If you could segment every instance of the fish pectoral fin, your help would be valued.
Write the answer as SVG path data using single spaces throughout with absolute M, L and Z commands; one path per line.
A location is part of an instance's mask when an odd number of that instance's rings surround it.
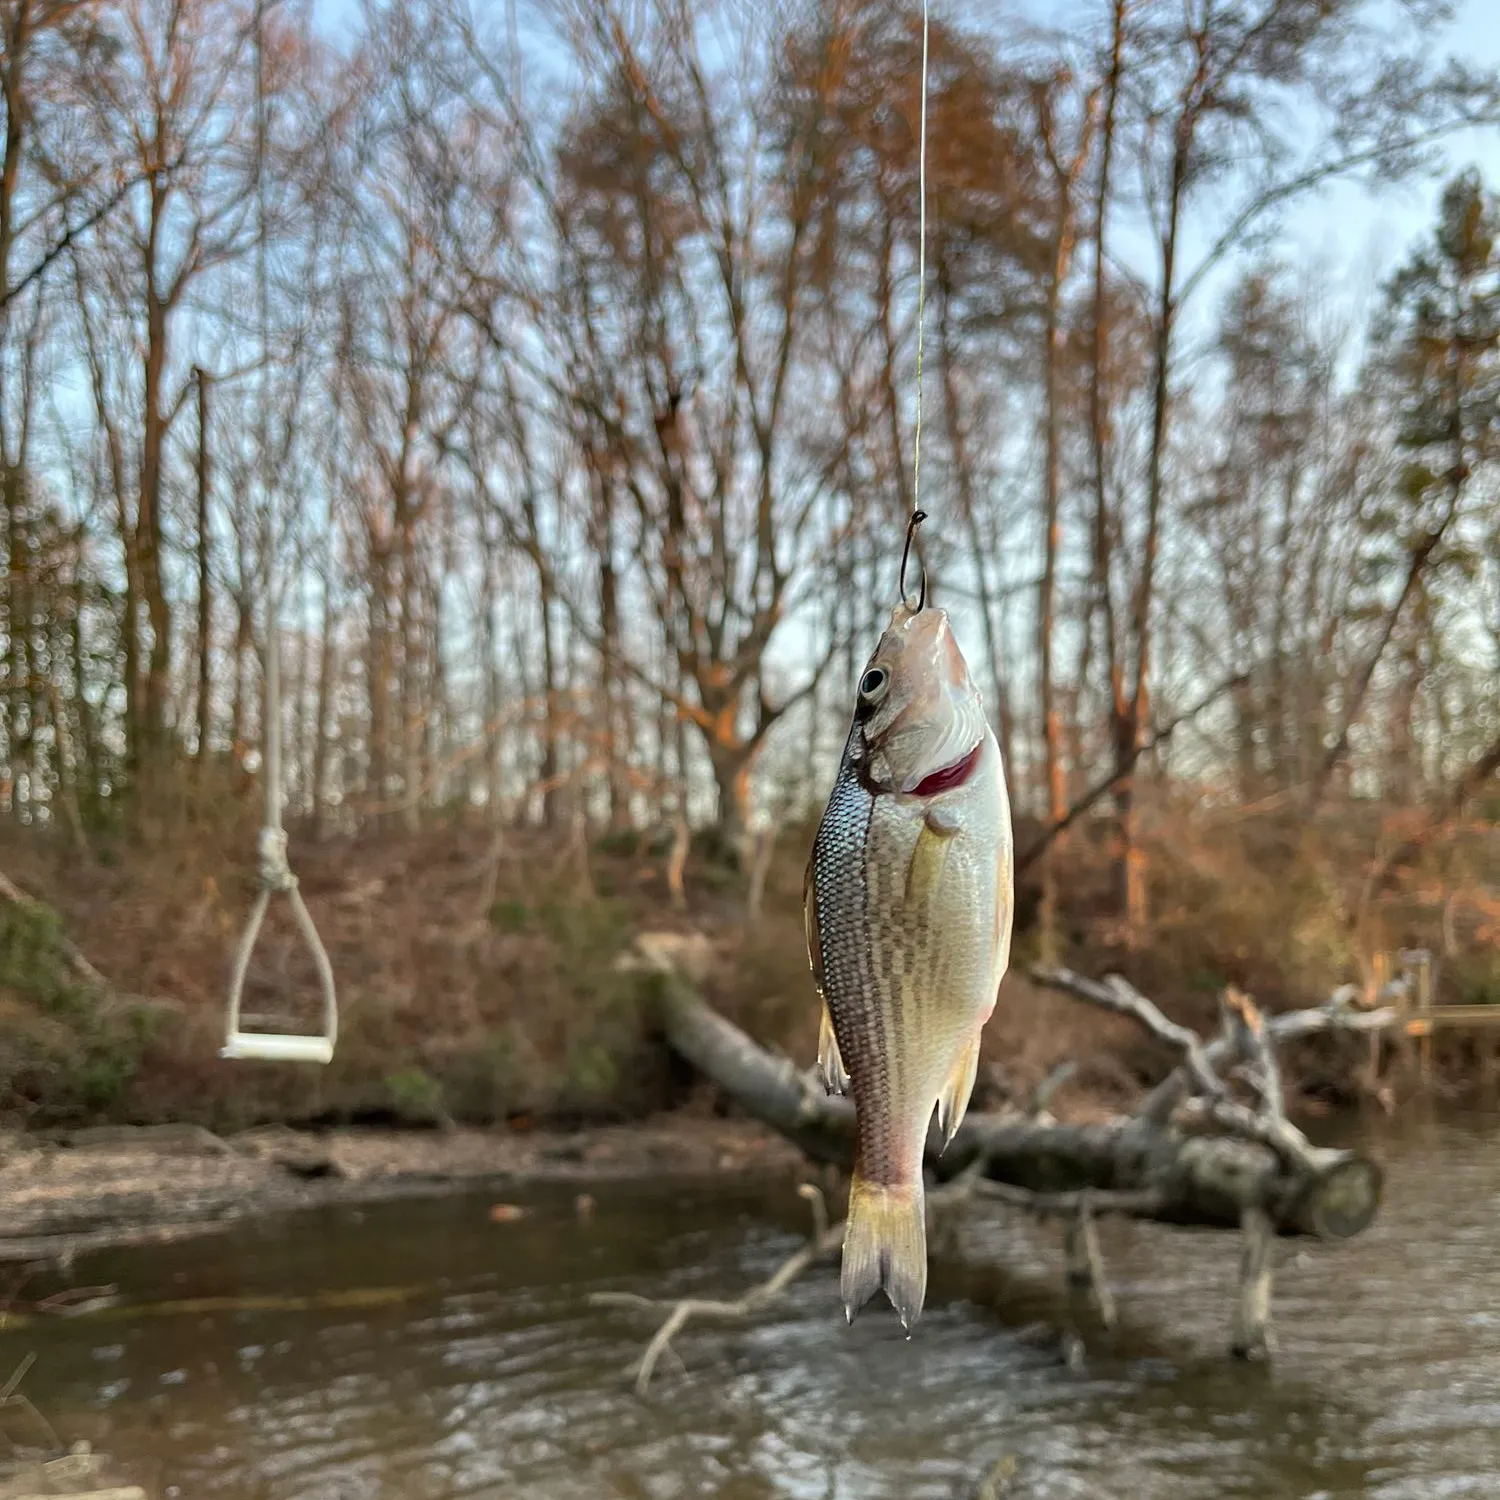
M 959 831 L 960 824 L 957 815 L 951 810 L 936 806 L 927 808 L 924 820 L 927 826 L 935 833 L 945 837 L 951 837 Z
M 828 1094 L 844 1094 L 848 1092 L 850 1080 L 842 1062 L 830 1013 L 826 1001 L 822 1005 L 818 1045 L 818 1069 Z
M 929 902 L 936 892 L 958 827 L 957 823 L 939 810 L 933 808 L 924 819 L 908 864 L 905 889 L 905 902 L 908 907 L 920 907 Z
M 966 1113 L 977 1075 L 980 1046 L 980 1034 L 977 1030 L 960 1054 L 939 1096 L 937 1104 L 938 1125 L 944 1136 L 944 1149 L 950 1143 Z

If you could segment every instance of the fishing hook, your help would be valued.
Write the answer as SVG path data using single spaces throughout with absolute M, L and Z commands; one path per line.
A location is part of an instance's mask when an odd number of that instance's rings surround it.
M 901 561 L 899 580 L 900 595 L 903 604 L 907 597 L 905 580 L 908 561 L 917 529 L 928 517 L 923 510 L 914 510 L 909 521 Z M 921 565 L 921 575 L 920 594 L 916 612 L 920 613 L 925 607 L 927 591 L 927 579 L 925 565 Z

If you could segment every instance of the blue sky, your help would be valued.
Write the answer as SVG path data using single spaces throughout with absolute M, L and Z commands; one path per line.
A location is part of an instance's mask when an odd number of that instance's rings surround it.
M 1442 181 L 1420 180 L 1384 191 L 1376 198 L 1354 185 L 1339 185 L 1305 201 L 1287 220 L 1288 250 L 1297 261 L 1323 261 L 1336 273 L 1355 283 L 1387 275 L 1404 256 L 1412 242 L 1433 224 Z M 1500 0 L 1461 0 L 1454 23 L 1432 37 L 1432 52 L 1453 54 L 1475 66 L 1500 66 Z M 1500 189 L 1500 129 L 1456 133 L 1444 149 L 1454 171 L 1470 164 L 1478 165 L 1492 185 Z
M 1406 254 L 1412 242 L 1431 225 L 1442 180 L 1424 179 L 1371 194 L 1356 184 L 1337 184 L 1301 200 L 1284 215 L 1282 244 L 1289 262 L 1319 269 L 1335 302 L 1354 308 L 1365 305 L 1378 284 Z M 1472 64 L 1500 66 L 1500 0 L 1457 0 L 1454 21 L 1430 35 L 1430 57 L 1453 54 Z M 996 27 L 1014 26 L 1016 21 L 1067 29 L 1074 16 L 1094 26 L 1104 9 L 1099 0 L 976 0 L 934 0 L 960 11 L 987 16 Z M 1500 129 L 1458 133 L 1444 147 L 1453 171 L 1471 163 L 1479 165 L 1491 182 L 1500 188 Z M 311 0 L 320 23 L 338 32 L 352 22 L 358 11 L 357 0 Z M 526 0 L 472 0 L 477 12 L 501 23 L 513 4 L 524 14 L 532 8 Z M 1204 303 L 1212 304 L 1215 288 L 1209 285 Z M 1385 0 L 1392 12 L 1399 0 Z M 1211 229 L 1211 223 L 1201 222 L 1197 229 Z

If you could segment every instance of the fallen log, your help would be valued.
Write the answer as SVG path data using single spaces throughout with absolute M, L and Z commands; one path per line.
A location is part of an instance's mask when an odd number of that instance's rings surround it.
M 1124 1213 L 1178 1225 L 1239 1228 L 1247 1209 L 1264 1211 L 1279 1234 L 1346 1239 L 1367 1229 L 1378 1208 L 1382 1181 L 1380 1167 L 1362 1152 L 1312 1147 L 1288 1124 L 1301 1150 L 1280 1152 L 1262 1138 L 1243 1134 L 1203 1134 L 1177 1128 L 1167 1119 L 1131 1114 L 1101 1124 L 1071 1125 L 1027 1116 L 970 1113 L 945 1151 L 935 1127 L 928 1137 L 928 1165 L 939 1180 L 951 1179 L 979 1160 L 986 1179 L 1039 1194 L 1136 1194 Z M 720 1087 L 741 1108 L 793 1141 L 811 1159 L 844 1167 L 853 1164 L 854 1112 L 850 1099 L 824 1094 L 822 1086 L 787 1060 L 775 1058 L 712 1008 L 683 976 L 664 972 L 655 997 L 656 1015 L 668 1046 Z M 1390 1024 L 1388 1013 L 1325 1010 L 1323 1026 L 1312 1026 L 1297 1012 L 1296 1034 L 1322 1029 L 1368 1029 Z
M 1069 1287 L 1086 1293 L 1106 1325 L 1114 1314 L 1093 1222 L 1103 1214 L 1121 1214 L 1170 1225 L 1236 1229 L 1241 1233 L 1240 1282 L 1230 1350 L 1239 1357 L 1265 1356 L 1271 1347 L 1272 1246 L 1278 1235 L 1341 1241 L 1365 1230 L 1379 1209 L 1383 1180 L 1380 1166 L 1362 1151 L 1314 1147 L 1286 1116 L 1274 1049 L 1277 1042 L 1327 1031 L 1378 1031 L 1396 1022 L 1393 1008 L 1356 1009 L 1346 988 L 1319 1007 L 1265 1019 L 1248 997 L 1230 988 L 1221 998 L 1222 1034 L 1207 1044 L 1116 975 L 1098 983 L 1063 969 L 1036 969 L 1032 981 L 1133 1019 L 1182 1054 L 1182 1061 L 1132 1112 L 1095 1125 L 1059 1123 L 1044 1111 L 1057 1080 L 1046 1081 L 1028 1113 L 970 1113 L 946 1150 L 935 1127 L 928 1136 L 927 1165 L 939 1185 L 927 1195 L 931 1212 L 944 1212 L 968 1198 L 991 1198 L 1039 1215 L 1064 1217 Z M 677 938 L 647 933 L 629 962 L 653 972 L 651 1008 L 665 1043 L 748 1113 L 781 1133 L 814 1161 L 846 1168 L 852 1164 L 855 1116 L 851 1100 L 826 1093 L 816 1073 L 766 1051 L 709 1005 L 674 958 Z M 734 1319 L 751 1315 L 842 1242 L 841 1225 L 828 1226 L 818 1197 L 810 1240 L 768 1281 L 733 1303 L 659 1303 L 626 1294 L 603 1299 L 604 1305 L 655 1308 L 666 1314 L 635 1373 L 642 1391 L 674 1335 L 695 1316 Z

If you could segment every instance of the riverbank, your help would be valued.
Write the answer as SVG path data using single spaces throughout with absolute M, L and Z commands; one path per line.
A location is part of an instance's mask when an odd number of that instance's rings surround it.
M 695 945 L 695 980 L 714 1007 L 763 1045 L 803 1062 L 815 1056 L 818 1010 L 808 971 L 802 905 L 807 829 L 784 829 L 754 920 L 747 919 L 744 883 L 703 839 L 690 852 L 681 903 L 672 898 L 668 855 L 648 838 L 611 837 L 571 853 L 541 832 L 464 824 L 319 841 L 297 838 L 300 885 L 337 975 L 340 1017 L 337 1053 L 328 1068 L 249 1065 L 221 1059 L 229 966 L 255 891 L 245 859 L 254 831 L 227 816 L 175 839 L 99 842 L 92 859 L 42 832 L 8 827 L 1 838 L 0 961 L 0 1125 L 35 1130 L 113 1123 L 192 1122 L 223 1135 L 266 1124 L 505 1127 L 520 1119 L 557 1123 L 631 1121 L 688 1105 L 690 1084 L 651 1038 L 639 976 L 623 964 L 642 933 L 675 932 Z M 1181 1024 L 1212 1032 L 1222 985 L 1234 981 L 1269 1011 L 1315 1004 L 1361 972 L 1348 942 L 1274 908 L 1249 919 L 1234 871 L 1219 885 L 1163 893 L 1157 925 L 1138 945 L 1120 946 L 1092 883 L 1096 863 L 1080 841 L 1061 888 L 1071 894 L 1061 959 L 1090 976 L 1120 971 Z M 1121 1108 L 1159 1078 L 1170 1057 L 1132 1026 L 1028 985 L 1024 969 L 1036 956 L 1032 889 L 1022 883 L 1012 967 L 985 1035 L 974 1108 L 1020 1107 L 1058 1064 L 1070 1062 L 1069 1102 Z M 248 1028 L 304 1032 L 319 1023 L 316 975 L 285 904 L 272 905 L 246 978 L 243 1017 Z M 1371 1091 L 1368 1048 L 1304 1049 L 1288 1065 L 1292 1090 L 1338 1108 Z M 1436 1077 L 1485 1079 L 1488 1055 L 1460 1056 L 1464 1039 L 1437 1038 Z
M 487 1182 L 498 1192 L 547 1184 L 586 1184 L 608 1180 L 694 1178 L 792 1172 L 803 1159 L 788 1143 L 756 1124 L 676 1113 L 634 1123 L 567 1132 L 463 1129 L 424 1131 L 360 1128 L 308 1131 L 275 1126 L 220 1137 L 194 1126 L 108 1127 L 49 1135 L 8 1137 L 0 1153 L 0 1263 L 65 1258 L 90 1250 L 225 1230 L 248 1218 L 335 1203 L 374 1202 L 442 1193 Z

